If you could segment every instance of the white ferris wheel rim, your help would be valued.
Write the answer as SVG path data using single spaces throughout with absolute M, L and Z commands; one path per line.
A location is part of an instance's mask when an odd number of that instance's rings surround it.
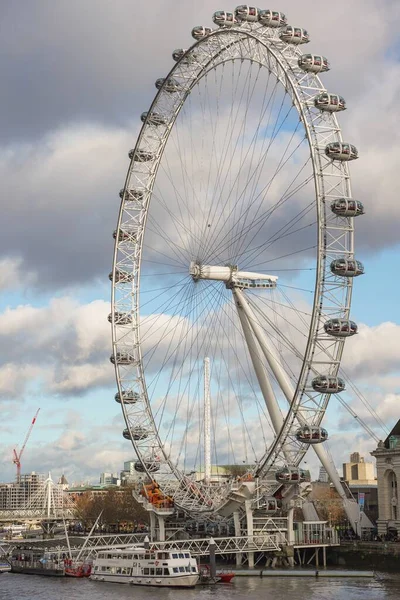
M 157 93 L 148 114 L 162 113 L 168 123 L 160 126 L 145 122 L 139 135 L 132 157 L 125 184 L 118 221 L 117 232 L 128 223 L 136 223 L 136 240 L 121 241 L 116 237 L 113 266 L 112 309 L 113 353 L 121 404 L 129 432 L 135 427 L 142 427 L 153 433 L 144 441 L 130 437 L 144 472 L 153 477 L 148 453 L 156 453 L 156 460 L 162 459 L 178 482 L 185 480 L 185 475 L 168 454 L 155 422 L 148 395 L 141 351 L 139 301 L 143 241 L 156 177 L 170 133 L 191 89 L 221 61 L 247 59 L 269 69 L 290 96 L 297 110 L 307 137 L 314 178 L 318 236 L 316 275 L 313 308 L 309 334 L 300 375 L 283 427 L 260 461 L 257 474 L 266 475 L 273 465 L 279 464 L 283 448 L 293 436 L 296 414 L 301 406 L 315 405 L 311 424 L 319 426 L 329 401 L 329 394 L 310 394 L 310 378 L 317 372 L 337 376 L 343 345 L 343 338 L 329 338 L 322 327 L 328 317 L 345 319 L 349 317 L 352 283 L 352 278 L 335 278 L 334 285 L 329 283 L 329 257 L 354 258 L 352 219 L 329 215 L 329 199 L 342 197 L 351 198 L 350 180 L 346 163 L 335 164 L 325 156 L 325 146 L 329 143 L 342 141 L 340 129 L 334 114 L 321 114 L 312 107 L 315 95 L 326 91 L 317 74 L 303 72 L 296 65 L 301 54 L 297 47 L 280 41 L 275 30 L 267 30 L 258 25 L 246 24 L 239 28 L 217 30 L 195 43 L 172 69 L 166 79 L 178 81 L 182 89 L 173 95 L 163 87 Z M 142 402 L 140 409 L 125 402 L 123 394 L 128 390 L 137 390 Z M 116 272 L 128 263 L 131 267 L 132 282 L 117 282 Z M 144 198 L 140 198 L 140 206 L 132 212 L 129 190 L 144 189 Z M 128 312 L 132 315 L 131 327 L 122 327 L 116 322 L 115 314 Z M 291 461 L 294 466 L 299 464 L 308 447 L 298 444 Z M 203 504 L 207 511 L 219 504 L 211 495 L 206 501 L 191 499 L 192 506 Z M 132 361 L 129 365 L 118 364 L 117 353 L 125 353 L 130 344 Z M 141 161 L 140 151 L 152 153 L 154 158 L 145 162 Z

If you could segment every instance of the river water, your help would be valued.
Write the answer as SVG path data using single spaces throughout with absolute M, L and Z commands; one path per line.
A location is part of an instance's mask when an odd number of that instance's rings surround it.
M 7 573 L 0 576 L 0 600 L 159 600 L 378 600 L 400 600 L 400 568 L 398 574 L 378 574 L 377 578 L 371 579 L 341 578 L 310 578 L 288 577 L 282 578 L 236 577 L 231 584 L 219 584 L 215 586 L 203 586 L 188 590 L 182 589 L 157 589 L 148 587 L 130 586 L 64 578 L 56 578 L 14 574 Z

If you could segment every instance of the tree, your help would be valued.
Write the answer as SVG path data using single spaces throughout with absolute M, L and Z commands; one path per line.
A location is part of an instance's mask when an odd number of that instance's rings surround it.
M 78 515 L 85 528 L 90 528 L 97 518 L 102 512 L 99 524 L 108 528 L 112 527 L 118 531 L 122 528 L 127 528 L 131 529 L 138 526 L 139 524 L 148 523 L 148 514 L 143 508 L 135 499 L 132 493 L 132 488 L 127 486 L 123 488 L 110 488 L 106 490 L 98 491 L 88 491 L 77 498 L 76 502 Z

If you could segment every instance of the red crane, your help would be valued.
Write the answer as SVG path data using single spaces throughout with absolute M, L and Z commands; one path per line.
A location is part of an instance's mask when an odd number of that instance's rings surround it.
M 36 421 L 40 408 L 38 408 L 34 417 L 33 418 L 29 428 L 27 432 L 22 446 L 19 452 L 14 448 L 13 451 L 14 457 L 13 462 L 17 467 L 17 482 L 21 481 L 20 480 L 21 468 L 21 464 L 20 460 L 30 436 L 34 425 Z

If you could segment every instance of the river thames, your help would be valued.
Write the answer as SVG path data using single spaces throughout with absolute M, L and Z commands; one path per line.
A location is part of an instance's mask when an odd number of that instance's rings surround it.
M 119 599 L 152 600 L 159 597 L 165 600 L 236 600 L 250 599 L 255 600 L 377 600 L 396 600 L 400 599 L 400 574 L 379 573 L 375 579 L 346 578 L 309 578 L 289 577 L 281 578 L 267 577 L 262 579 L 257 577 L 242 578 L 236 577 L 231 584 L 219 584 L 215 586 L 200 586 L 193 589 L 159 589 L 138 586 L 134 587 L 65 578 L 51 578 L 6 573 L 0 576 L 0 600 L 112 600 Z

